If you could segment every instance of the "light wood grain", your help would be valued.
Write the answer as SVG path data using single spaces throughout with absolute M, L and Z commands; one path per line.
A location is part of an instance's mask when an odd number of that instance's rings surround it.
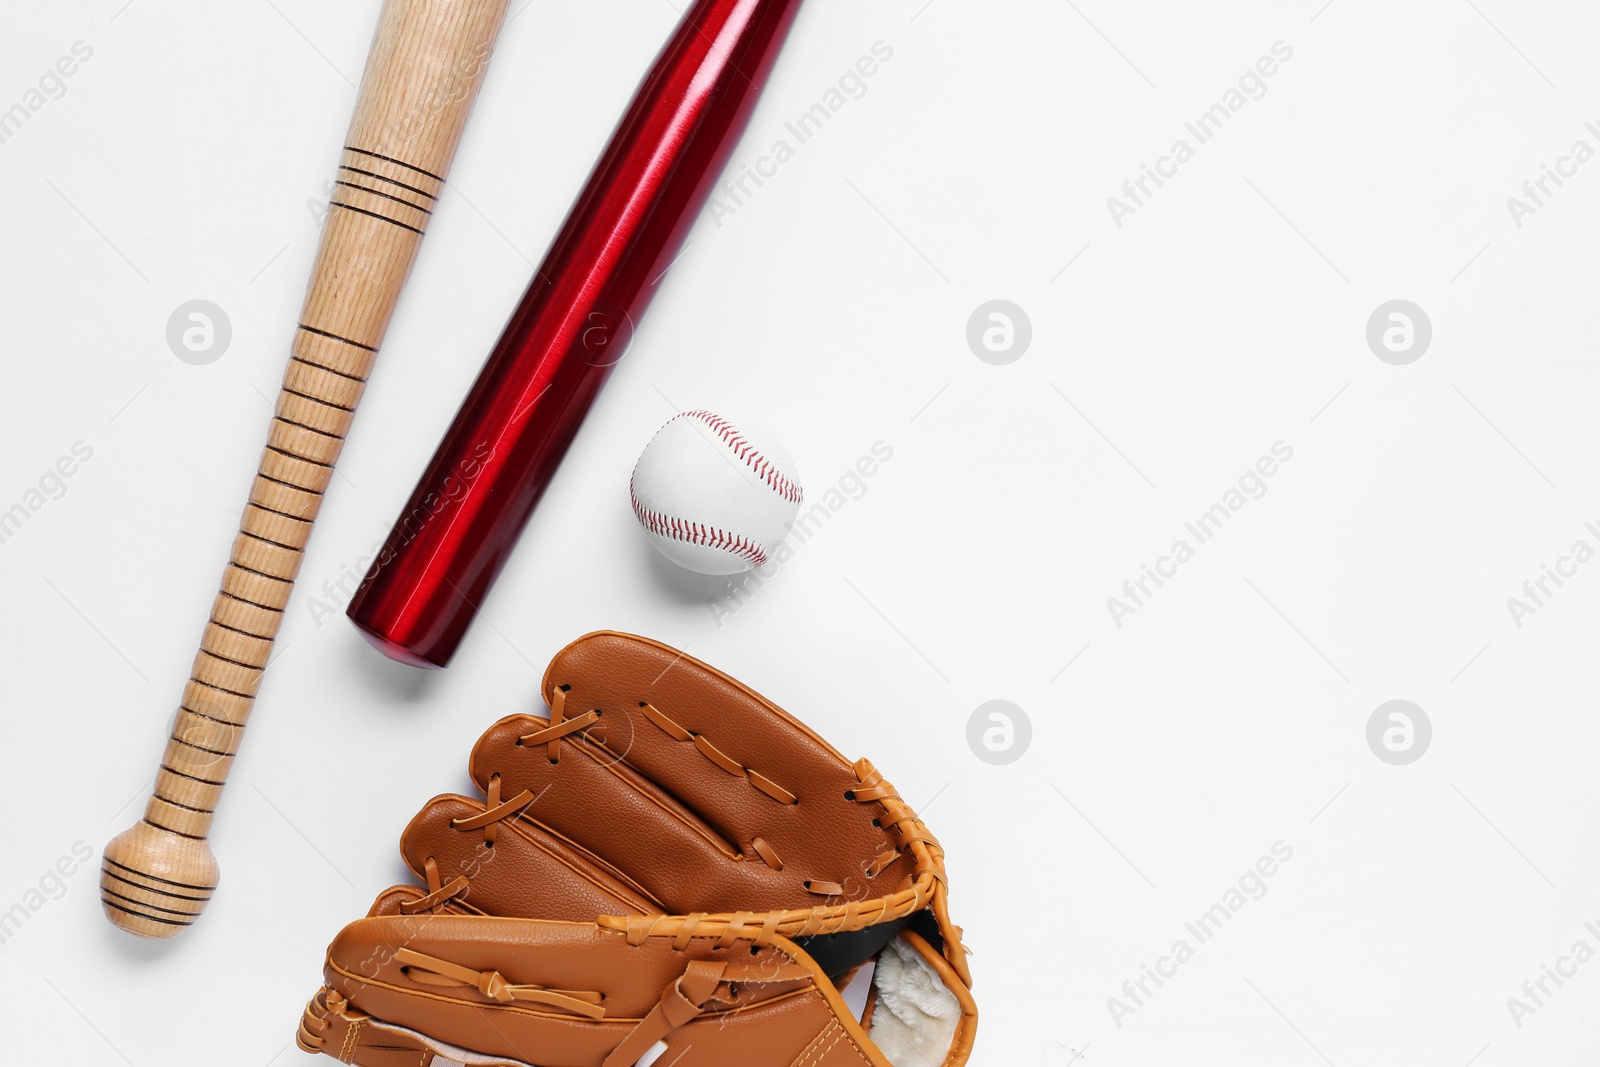
M 385 0 L 367 65 L 274 418 L 233 549 L 142 820 L 107 845 L 102 870 L 102 899 L 108 919 L 125 930 L 153 939 L 169 937 L 195 922 L 217 885 L 218 869 L 207 842 L 215 810 L 268 664 L 310 532 L 379 349 L 438 198 L 504 19 L 508 0 Z

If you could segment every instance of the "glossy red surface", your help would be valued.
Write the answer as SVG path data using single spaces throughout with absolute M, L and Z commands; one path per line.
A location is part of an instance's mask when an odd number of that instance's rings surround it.
M 686 15 L 642 83 L 552 246 L 346 614 L 384 654 L 414 665 L 443 667 L 449 662 L 611 370 L 624 353 L 661 273 L 671 264 L 742 131 L 798 7 L 800 0 L 699 0 Z

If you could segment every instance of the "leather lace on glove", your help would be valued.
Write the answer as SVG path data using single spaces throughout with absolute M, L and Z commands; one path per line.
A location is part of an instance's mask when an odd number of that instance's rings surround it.
M 966 1063 L 977 1019 L 961 931 L 949 921 L 943 849 L 868 760 L 850 762 L 803 724 L 735 680 L 663 644 L 618 632 L 583 636 L 556 655 L 542 681 L 549 717 L 513 715 L 492 726 L 473 749 L 469 768 L 484 797 L 437 796 L 411 821 L 400 842 L 406 863 L 424 884 L 385 890 L 367 917 L 346 927 L 329 947 L 324 986 L 307 1006 L 298 1034 L 300 1048 L 366 1067 L 449 1067 L 453 1064 L 553 1067 L 628 1067 L 657 1061 L 677 1067 L 918 1067 Z

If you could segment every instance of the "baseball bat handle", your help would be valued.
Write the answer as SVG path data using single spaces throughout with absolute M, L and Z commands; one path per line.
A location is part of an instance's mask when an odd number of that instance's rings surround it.
M 439 196 L 505 14 L 508 0 L 385 0 L 343 152 L 311 279 L 267 440 L 236 537 L 142 820 L 108 844 L 102 862 L 102 904 L 111 923 L 151 939 L 170 937 L 196 921 L 217 885 L 218 868 L 208 842 L 211 823 L 273 649 L 318 511 L 392 315 Z

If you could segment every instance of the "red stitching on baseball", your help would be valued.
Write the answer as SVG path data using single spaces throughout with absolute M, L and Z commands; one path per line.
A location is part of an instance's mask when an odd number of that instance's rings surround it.
M 686 417 L 698 419 L 707 425 L 725 443 L 771 488 L 786 500 L 797 505 L 802 502 L 803 492 L 801 488 L 781 473 L 773 463 L 740 435 L 733 425 L 715 413 L 704 409 L 697 409 L 692 411 L 684 412 L 674 418 Z
M 651 532 L 669 539 L 721 549 L 737 556 L 753 567 L 763 566 L 768 560 L 763 548 L 744 537 L 702 524 L 663 515 L 647 508 L 638 500 L 630 479 L 630 496 L 634 512 L 641 523 Z

